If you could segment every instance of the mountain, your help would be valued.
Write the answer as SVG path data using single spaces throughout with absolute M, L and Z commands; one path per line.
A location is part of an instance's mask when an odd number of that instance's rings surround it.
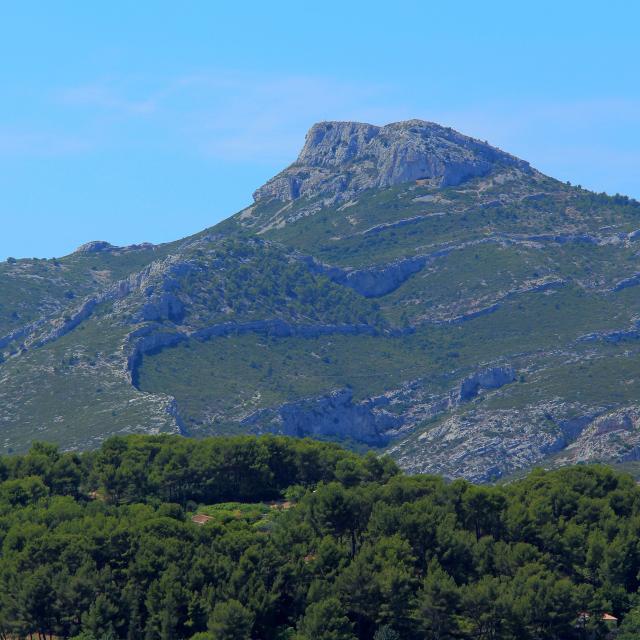
M 253 204 L 220 224 L 170 244 L 115 247 L 106 242 L 90 242 L 64 258 L 49 260 L 10 260 L 0 265 L 0 420 L 3 452 L 24 450 L 33 439 L 52 440 L 69 449 L 93 448 L 112 434 L 170 432 L 193 436 L 270 432 L 337 440 L 390 453 L 404 469 L 488 482 L 537 464 L 556 465 L 589 460 L 632 461 L 640 458 L 640 267 L 639 263 L 640 203 L 625 197 L 596 194 L 543 175 L 525 162 L 486 143 L 432 123 L 413 120 L 380 127 L 352 122 L 325 122 L 313 125 L 297 160 L 255 192 Z

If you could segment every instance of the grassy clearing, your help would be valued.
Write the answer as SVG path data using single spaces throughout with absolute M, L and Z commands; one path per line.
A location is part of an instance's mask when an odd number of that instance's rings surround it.
M 206 516 L 207 520 L 203 524 L 213 522 L 219 525 L 227 525 L 234 522 L 240 522 L 245 523 L 260 531 L 268 532 L 276 518 L 283 512 L 291 508 L 293 503 L 285 501 L 246 503 L 238 502 L 228 502 L 199 506 L 191 516 L 192 521 L 198 522 L 197 516 Z

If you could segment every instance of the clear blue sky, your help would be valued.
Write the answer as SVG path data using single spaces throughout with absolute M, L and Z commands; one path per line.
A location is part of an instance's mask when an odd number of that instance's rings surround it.
M 169 241 L 209 226 L 249 204 L 253 190 L 295 158 L 308 126 L 324 119 L 353 119 L 380 124 L 415 117 L 437 121 L 491 142 L 526 159 L 545 173 L 597 190 L 640 197 L 640 3 L 630 1 L 441 2 L 245 2 L 185 1 L 37 2 L 2 2 L 0 25 L 0 257 L 62 256 L 87 240 L 102 239 L 118 244 Z

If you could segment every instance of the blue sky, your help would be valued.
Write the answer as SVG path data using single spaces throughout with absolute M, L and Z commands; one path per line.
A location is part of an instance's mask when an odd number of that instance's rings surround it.
M 428 2 L 239 2 L 191 1 L 34 2 L 23 0 L 0 7 L 0 229 L 0 257 L 62 256 L 87 240 L 102 239 L 118 244 L 170 241 L 208 227 L 250 203 L 252 191 L 295 158 L 309 125 L 321 119 L 352 119 L 380 124 L 414 117 L 437 121 L 491 142 L 526 159 L 545 173 L 596 190 L 640 196 L 640 3 L 611 0 L 604 2 Z

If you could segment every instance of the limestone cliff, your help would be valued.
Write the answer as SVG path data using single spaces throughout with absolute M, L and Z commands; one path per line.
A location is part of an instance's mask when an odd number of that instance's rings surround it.
M 489 174 L 497 166 L 515 167 L 525 172 L 531 172 L 529 164 L 486 143 L 433 123 L 420 120 L 409 120 L 380 127 L 369 124 L 352 122 L 321 122 L 314 125 L 307 134 L 304 146 L 296 162 L 270 180 L 253 194 L 256 201 L 275 199 L 288 201 L 303 197 L 321 197 L 335 201 L 347 200 L 365 189 L 388 187 L 416 180 L 428 181 L 438 186 L 455 186 L 470 178 Z

